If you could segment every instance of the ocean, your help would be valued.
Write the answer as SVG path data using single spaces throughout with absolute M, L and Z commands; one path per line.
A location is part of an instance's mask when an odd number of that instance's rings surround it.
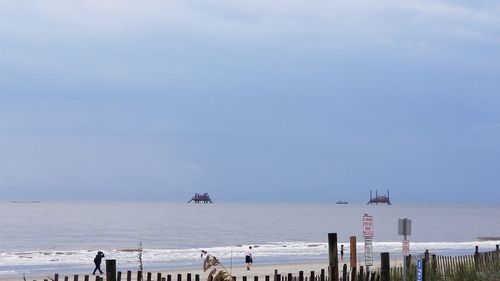
M 339 243 L 344 243 L 348 251 L 349 236 L 357 236 L 359 261 L 363 260 L 362 218 L 365 213 L 374 217 L 374 233 L 373 242 L 375 259 L 383 252 L 389 252 L 392 258 L 401 258 L 402 236 L 398 235 L 398 219 L 407 217 L 412 220 L 412 232 L 409 238 L 411 255 L 421 255 L 426 249 L 433 253 L 448 255 L 472 254 L 476 245 L 483 251 L 494 250 L 500 236 L 500 205 L 450 205 L 436 204 L 404 205 L 374 205 L 354 204 L 338 205 L 331 203 L 232 203 L 194 204 L 163 202 L 56 202 L 20 203 L 2 202 L 0 206 L 0 276 L 5 275 L 65 272 L 84 272 L 93 267 L 93 258 L 98 250 L 104 251 L 106 258 L 115 258 L 120 270 L 137 269 L 139 244 L 143 247 L 143 262 L 146 270 L 196 267 L 201 265 L 200 251 L 205 250 L 216 256 L 225 264 L 243 264 L 245 249 L 250 245 L 254 246 L 254 262 L 264 264 L 295 262 L 326 261 L 328 256 L 327 243 L 328 233 L 337 233 Z M 491 237 L 486 242 L 479 237 Z

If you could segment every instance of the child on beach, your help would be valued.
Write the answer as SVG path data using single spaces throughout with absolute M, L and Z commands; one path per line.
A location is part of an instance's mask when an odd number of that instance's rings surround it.
M 103 273 L 100 267 L 101 261 L 102 263 L 102 258 L 105 257 L 105 256 L 102 251 L 98 251 L 98 252 L 95 258 L 94 257 L 95 268 L 93 272 L 93 274 L 94 276 L 97 270 L 100 272 L 101 275 Z
M 245 261 L 247 265 L 247 270 L 250 270 L 250 266 L 251 266 L 253 261 L 252 256 L 252 246 L 248 246 L 250 247 L 246 250 L 245 255 Z

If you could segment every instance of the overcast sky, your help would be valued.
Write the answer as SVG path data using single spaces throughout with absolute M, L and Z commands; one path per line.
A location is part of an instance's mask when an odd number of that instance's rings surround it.
M 271 1 L 267 0 L 141 1 L 22 1 L 0 0 L 0 199 L 75 200 L 156 200 L 183 201 L 196 192 L 209 192 L 216 201 L 336 201 L 343 198 L 351 202 L 366 202 L 370 190 L 391 191 L 392 202 L 499 202 L 500 194 L 500 3 L 495 1 L 397 0 L 303 0 Z

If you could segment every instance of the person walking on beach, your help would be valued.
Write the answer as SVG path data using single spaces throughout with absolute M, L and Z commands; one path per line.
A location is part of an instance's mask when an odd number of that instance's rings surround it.
M 250 266 L 251 266 L 253 262 L 252 255 L 252 246 L 248 246 L 250 247 L 246 250 L 245 255 L 245 261 L 247 265 L 247 270 L 250 270 Z
M 342 261 L 343 261 L 344 251 L 344 246 L 345 245 L 341 244 L 340 255 Z
M 105 256 L 102 251 L 98 251 L 98 252 L 95 258 L 94 257 L 95 268 L 93 272 L 93 274 L 94 276 L 97 270 L 100 272 L 101 275 L 103 273 L 100 267 L 101 261 L 102 263 L 102 258 L 105 257 Z

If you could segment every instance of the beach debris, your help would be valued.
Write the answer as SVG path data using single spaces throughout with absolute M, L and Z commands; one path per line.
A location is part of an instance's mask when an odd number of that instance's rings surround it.
M 211 255 L 206 251 L 202 249 L 201 253 L 201 257 L 205 257 L 203 264 L 203 268 L 204 272 L 205 272 L 211 268 L 213 269 L 210 272 L 207 277 L 207 281 L 232 281 L 232 277 L 230 272 L 225 268 L 215 256 Z M 221 266 L 221 269 L 218 269 L 217 266 Z

